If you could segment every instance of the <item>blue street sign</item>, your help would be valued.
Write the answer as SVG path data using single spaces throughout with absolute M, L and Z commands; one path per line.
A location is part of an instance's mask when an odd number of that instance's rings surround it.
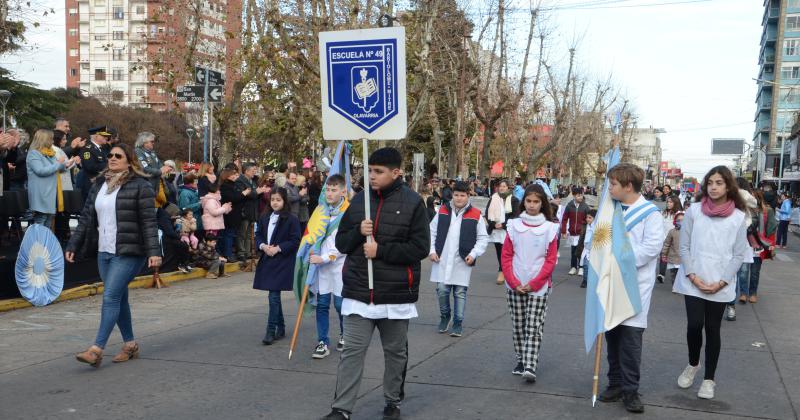
M 327 80 L 328 94 L 328 106 L 335 111 L 370 134 L 398 114 L 397 39 L 373 39 L 336 42 L 326 43 L 326 52 L 328 64 Z

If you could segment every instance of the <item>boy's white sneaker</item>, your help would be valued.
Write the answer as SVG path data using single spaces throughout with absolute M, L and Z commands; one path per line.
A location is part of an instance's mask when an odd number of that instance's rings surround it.
M 584 270 L 582 267 L 578 269 L 577 275 L 579 276 L 583 276 L 584 272 Z
M 696 375 L 700 368 L 700 363 L 696 366 L 691 366 L 689 363 L 679 377 L 678 380 L 678 386 L 683 389 L 689 388 L 693 385 L 694 379 Z
M 705 399 L 713 399 L 715 395 L 715 382 L 712 380 L 704 380 L 698 392 L 698 398 Z
M 568 273 L 570 275 L 576 275 L 577 271 L 577 269 L 573 267 L 573 268 L 570 269 Z

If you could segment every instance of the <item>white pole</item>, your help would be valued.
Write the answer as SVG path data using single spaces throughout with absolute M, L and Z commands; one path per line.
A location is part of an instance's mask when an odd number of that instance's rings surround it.
M 207 162 L 213 162 L 213 117 L 214 103 L 210 103 L 209 106 L 210 111 L 209 126 L 209 143 L 208 158 Z
M 369 166 L 368 155 L 369 157 L 368 148 L 368 140 L 362 137 L 363 168 L 364 174 L 364 183 L 363 187 L 365 207 L 365 220 L 371 220 L 370 189 L 369 177 L 368 173 L 369 171 L 368 164 Z M 374 287 L 373 278 L 373 268 L 372 259 L 367 259 L 368 267 L 368 283 L 371 296 L 372 298 L 372 292 Z M 371 244 L 374 240 L 372 235 L 367 238 L 367 242 Z
M 778 191 L 780 191 L 782 186 L 782 177 L 785 149 L 785 130 L 783 134 L 781 137 L 781 141 L 780 160 L 778 177 Z

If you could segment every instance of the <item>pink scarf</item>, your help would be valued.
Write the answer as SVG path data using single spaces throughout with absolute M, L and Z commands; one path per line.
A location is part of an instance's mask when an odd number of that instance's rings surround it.
M 711 217 L 727 217 L 731 215 L 735 209 L 735 204 L 733 200 L 728 200 L 724 203 L 719 205 L 715 204 L 712 200 L 705 196 L 702 200 L 701 207 L 702 211 L 706 216 Z

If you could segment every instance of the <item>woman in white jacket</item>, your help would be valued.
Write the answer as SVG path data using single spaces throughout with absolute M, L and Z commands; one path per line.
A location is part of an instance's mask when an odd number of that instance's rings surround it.
M 678 379 L 678 385 L 685 389 L 692 386 L 694 378 L 700 367 L 699 359 L 703 341 L 702 333 L 705 328 L 706 342 L 705 358 L 706 364 L 704 380 L 698 393 L 698 398 L 713 399 L 715 392 L 715 374 L 721 346 L 720 327 L 726 304 L 736 297 L 736 276 L 747 251 L 745 205 L 731 171 L 726 166 L 716 166 L 704 177 L 697 205 L 692 205 L 686 211 L 680 234 L 680 250 L 681 266 L 676 276 L 673 291 L 684 295 L 687 315 L 687 342 L 689 353 L 689 363 Z

